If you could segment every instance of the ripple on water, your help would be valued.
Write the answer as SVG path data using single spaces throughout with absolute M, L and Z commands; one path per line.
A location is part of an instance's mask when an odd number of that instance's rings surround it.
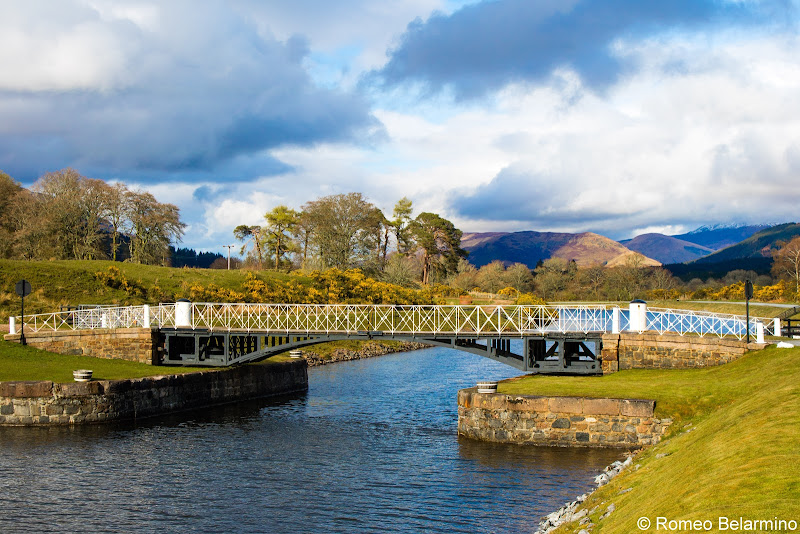
M 274 400 L 251 402 L 131 423 L 72 428 L 0 428 L 0 532 L 124 532 L 128 531 L 211 532 L 534 532 L 540 518 L 591 487 L 591 477 L 620 456 L 615 452 L 524 447 L 483 443 L 456 437 L 456 391 L 483 379 L 499 379 L 517 375 L 519 371 L 486 359 L 446 349 L 431 349 L 309 369 L 309 393 Z

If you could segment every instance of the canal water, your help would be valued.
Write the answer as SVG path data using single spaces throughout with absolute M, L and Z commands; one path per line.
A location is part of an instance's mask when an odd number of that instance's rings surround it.
M 617 452 L 526 447 L 475 442 L 457 437 L 457 389 L 473 386 L 477 380 L 508 378 L 520 372 L 482 357 L 447 349 L 436 348 L 310 369 L 308 394 L 240 404 L 132 423 L 70 428 L 0 428 L 0 532 L 347 532 L 535 532 L 540 517 L 591 488 L 591 478 L 621 455 Z

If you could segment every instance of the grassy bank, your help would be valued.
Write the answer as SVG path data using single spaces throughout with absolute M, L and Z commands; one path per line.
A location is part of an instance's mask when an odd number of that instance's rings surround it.
M 13 292 L 16 282 L 24 278 L 31 283 L 33 290 L 31 295 L 26 298 L 26 313 L 43 313 L 57 311 L 59 306 L 84 304 L 133 305 L 147 303 L 156 303 L 161 300 L 171 301 L 185 294 L 192 285 L 207 286 L 212 285 L 231 290 L 240 289 L 250 271 L 160 267 L 107 261 L 38 261 L 0 260 L 0 322 L 4 322 L 10 314 L 19 315 L 20 298 Z M 112 287 L 97 279 L 96 272 L 107 272 L 109 267 L 115 267 L 139 291 L 127 290 L 123 287 Z M 305 277 L 267 271 L 257 273 L 258 279 L 293 280 L 306 284 L 310 281 Z
M 0 381 L 37 381 L 44 380 L 62 383 L 73 381 L 72 371 L 79 369 L 92 369 L 94 380 L 112 380 L 194 372 L 220 368 L 155 366 L 121 360 L 98 358 L 86 356 L 57 354 L 18 344 L 4 341 L 0 337 Z M 267 364 L 286 361 L 289 357 L 279 355 L 255 364 Z
M 718 517 L 754 519 L 800 519 L 800 354 L 800 349 L 770 349 L 751 353 L 737 361 L 720 367 L 699 370 L 645 371 L 627 371 L 603 377 L 583 378 L 538 376 L 501 384 L 500 392 L 517 393 L 651 398 L 657 401 L 657 415 L 676 418 L 669 437 L 635 459 L 640 468 L 629 469 L 594 494 L 583 506 L 588 510 L 597 508 L 590 518 L 596 525 L 592 532 L 623 533 L 638 532 L 637 519 L 647 516 L 653 527 L 645 531 L 655 532 L 656 517 L 665 517 L 669 520 L 712 520 L 714 532 L 719 530 Z M 583 528 L 573 524 L 561 528 L 557 532 L 576 532 Z M 613 502 L 616 509 L 605 520 L 598 519 Z
M 0 381 L 30 381 L 47 380 L 60 383 L 73 381 L 72 371 L 78 369 L 93 369 L 93 379 L 107 380 L 135 378 L 168 374 L 177 374 L 217 368 L 162 366 L 154 366 L 121 360 L 97 358 L 86 356 L 57 354 L 5 341 L 0 336 Z M 370 341 L 342 340 L 310 346 L 303 350 L 315 353 L 322 360 L 331 359 L 336 351 L 343 350 L 357 352 L 363 349 L 367 343 L 377 344 L 397 350 L 402 343 L 398 341 Z M 283 353 L 254 364 L 268 364 L 289 360 L 288 353 Z

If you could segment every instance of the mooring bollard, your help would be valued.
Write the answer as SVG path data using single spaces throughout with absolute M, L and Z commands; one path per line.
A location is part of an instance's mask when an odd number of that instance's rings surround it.
M 74 381 L 80 382 L 84 382 L 91 381 L 93 372 L 92 370 L 88 370 L 82 369 L 84 370 L 74 370 L 73 373 Z
M 757 323 L 756 321 L 756 343 L 765 343 L 764 338 L 765 330 L 764 325 L 762 322 L 758 321 Z
M 491 381 L 483 381 L 481 382 L 477 382 L 477 393 L 497 393 L 497 382 Z
M 16 320 L 14 316 L 10 316 L 12 317 L 9 317 L 9 333 L 13 335 L 17 333 L 16 330 Z

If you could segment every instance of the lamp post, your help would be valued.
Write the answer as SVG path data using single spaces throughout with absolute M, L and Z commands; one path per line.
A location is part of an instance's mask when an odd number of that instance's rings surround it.
M 15 289 L 16 293 L 21 297 L 21 332 L 20 341 L 22 345 L 27 345 L 24 333 L 24 300 L 25 296 L 29 295 L 31 291 L 31 285 L 27 280 L 23 279 L 16 284 Z
M 745 288 L 744 288 L 746 303 L 746 321 L 747 343 L 750 344 L 749 319 L 749 301 L 752 297 L 753 299 L 754 291 L 752 282 L 749 279 L 745 281 Z
M 230 253 L 231 249 L 232 248 L 236 245 L 224 245 L 222 246 L 228 249 L 227 266 L 227 270 L 230 270 L 231 252 Z

